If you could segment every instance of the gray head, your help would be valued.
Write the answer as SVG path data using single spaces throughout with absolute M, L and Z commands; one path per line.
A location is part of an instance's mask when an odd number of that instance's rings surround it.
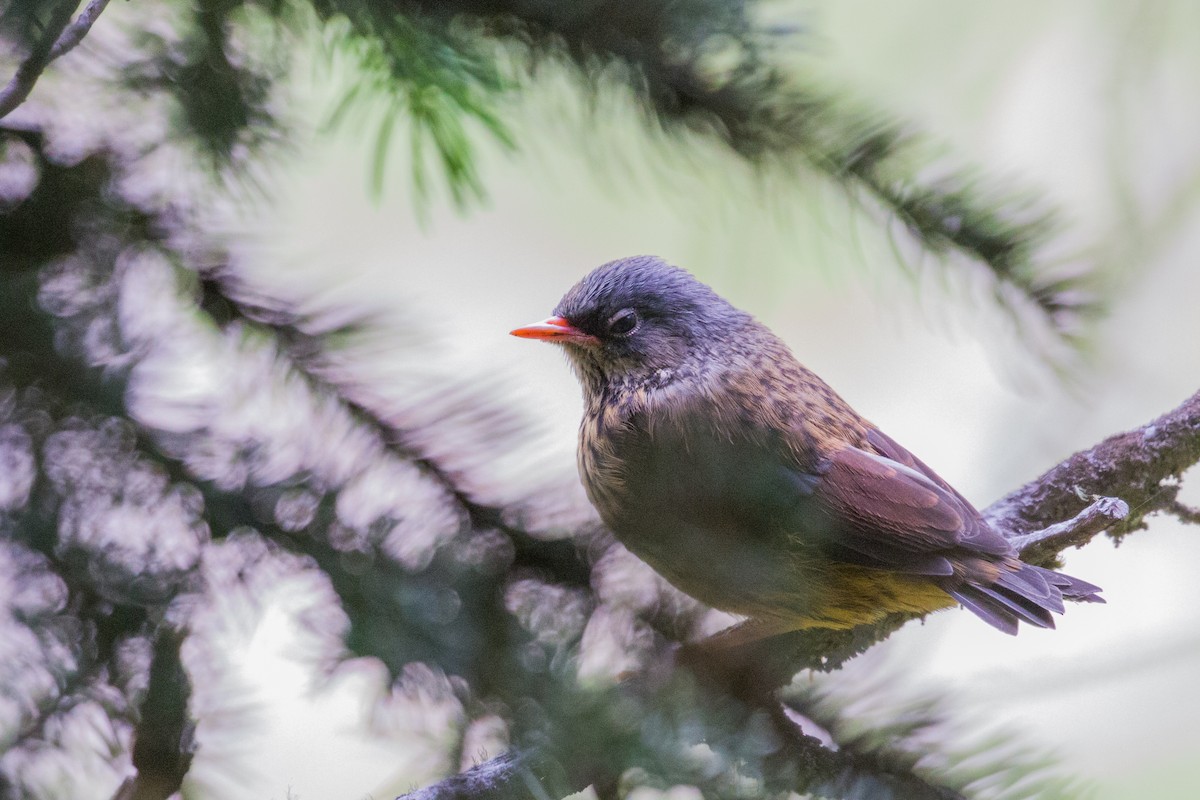
M 523 337 L 542 339 L 563 344 L 586 389 L 595 389 L 615 381 L 636 380 L 663 371 L 672 371 L 721 349 L 731 336 L 753 322 L 750 316 L 736 309 L 689 273 L 653 256 L 636 256 L 606 263 L 590 273 L 564 295 L 554 310 L 554 316 L 538 324 L 517 329 L 512 334 Z

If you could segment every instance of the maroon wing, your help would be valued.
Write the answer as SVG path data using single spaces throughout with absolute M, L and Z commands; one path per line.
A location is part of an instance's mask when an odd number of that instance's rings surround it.
M 875 453 L 918 473 L 934 485 L 933 491 L 940 490 L 939 501 L 947 503 L 963 516 L 963 523 L 957 542 L 970 550 L 997 555 L 1009 554 L 1013 549 L 1008 541 L 990 528 L 976 509 L 958 492 L 918 458 L 882 431 L 872 428 L 866 434 L 867 442 Z
M 1051 612 L 1062 613 L 1064 595 L 1077 599 L 1096 599 L 1097 586 L 1020 562 L 1008 541 L 989 527 L 976 509 L 934 472 L 886 435 L 873 429 L 866 437 L 870 450 L 846 445 L 828 455 L 819 468 L 820 478 L 813 484 L 804 534 L 817 537 L 830 556 L 865 567 L 928 576 L 955 599 L 997 628 L 1015 634 L 1019 619 L 1041 627 L 1053 627 Z
M 945 488 L 917 470 L 891 458 L 847 445 L 827 456 L 819 468 L 819 479 L 814 483 L 810 510 L 817 512 L 807 530 L 823 529 L 829 544 L 849 551 L 846 560 L 866 566 L 931 575 L 951 575 L 955 573 L 949 557 L 972 554 L 992 560 L 1009 555 L 1013 551 L 1007 540 L 990 530 L 975 509 L 952 490 Z

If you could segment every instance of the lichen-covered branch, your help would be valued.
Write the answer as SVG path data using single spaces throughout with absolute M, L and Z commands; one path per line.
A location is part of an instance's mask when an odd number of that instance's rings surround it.
M 1035 479 L 992 504 L 983 514 L 990 524 L 1011 536 L 1018 537 L 1072 517 L 1098 496 L 1119 498 L 1129 506 L 1128 514 L 1107 529 L 1111 536 L 1119 537 L 1145 526 L 1145 517 L 1154 512 L 1170 508 L 1176 500 L 1179 477 L 1200 460 L 1200 395 L 1199 391 L 1174 409 L 1138 428 L 1111 436 L 1093 447 L 1076 453 Z M 1030 555 L 1040 561 L 1053 556 L 1067 546 L 1082 544 L 1098 531 L 1085 528 L 1077 538 L 1055 538 L 1053 547 L 1037 549 Z
M 564 782 L 557 765 L 551 760 L 539 758 L 530 752 L 523 753 L 507 752 L 451 777 L 403 796 L 408 800 L 524 800 L 543 797 L 558 798 L 582 789 Z
M 1116 523 L 1128 517 L 1130 512 L 1129 505 L 1122 499 L 1110 497 L 1100 497 L 1072 518 L 1030 533 L 1010 537 L 1010 541 L 1026 561 L 1041 565 L 1053 563 L 1058 553 L 1070 546 L 1080 546 L 1096 535 L 1110 528 Z

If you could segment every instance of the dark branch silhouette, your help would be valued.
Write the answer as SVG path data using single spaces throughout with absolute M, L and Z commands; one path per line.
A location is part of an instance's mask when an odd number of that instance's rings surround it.
M 181 660 L 180 649 L 186 634 L 163 625 L 155 639 L 147 689 L 141 705 L 138 724 L 135 730 L 131 762 L 138 773 L 122 783 L 112 800 L 165 800 L 178 791 L 190 766 L 195 748 L 194 735 L 195 723 L 187 710 L 191 692 L 191 682 Z
M 80 43 L 110 0 L 91 0 L 73 23 L 70 17 L 78 5 L 78 0 L 61 0 L 54 7 L 40 39 L 35 42 L 28 56 L 22 62 L 9 82 L 0 92 L 0 118 L 4 117 L 24 102 L 33 89 L 48 64 L 68 52 Z
M 1086 505 L 1094 495 L 1116 496 L 1128 505 L 1128 514 L 1107 529 L 1116 538 L 1145 526 L 1146 515 L 1173 507 L 1179 489 L 1178 478 L 1200 460 L 1200 393 L 1196 393 L 1172 410 L 1138 428 L 1111 436 L 1095 446 L 1075 454 L 1027 484 L 994 503 L 984 513 L 990 524 L 1018 536 L 1070 516 Z M 1086 526 L 1069 537 L 1056 536 L 1045 545 L 1021 541 L 1035 563 L 1051 563 L 1056 555 L 1068 546 L 1083 544 L 1098 532 Z

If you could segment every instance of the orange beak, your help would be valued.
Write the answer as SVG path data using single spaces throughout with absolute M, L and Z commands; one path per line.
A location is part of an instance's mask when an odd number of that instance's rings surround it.
M 515 337 L 562 343 L 572 343 L 584 345 L 595 345 L 600 342 L 596 337 L 585 333 L 571 325 L 564 317 L 552 316 L 540 322 L 515 329 L 510 332 Z

